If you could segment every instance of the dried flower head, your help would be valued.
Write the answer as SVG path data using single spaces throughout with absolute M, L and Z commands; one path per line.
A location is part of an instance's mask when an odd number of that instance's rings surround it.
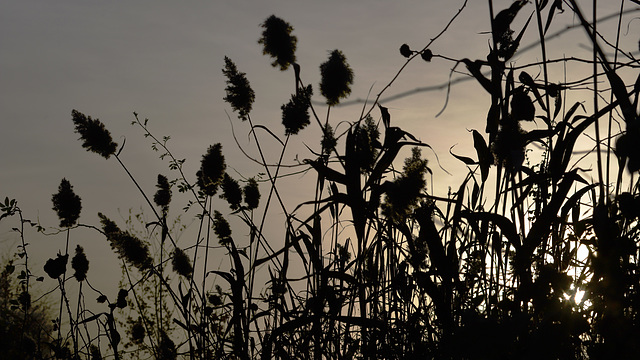
M 182 249 L 176 247 L 173 252 L 172 266 L 174 271 L 178 274 L 186 278 L 190 277 L 193 271 L 192 265 L 188 256 Z
M 231 239 L 231 229 L 229 224 L 227 221 L 219 211 L 215 210 L 214 213 L 214 221 L 213 225 L 215 234 L 219 237 L 219 243 L 222 245 L 226 245 L 230 243 Z
M 60 227 L 71 227 L 76 223 L 79 217 L 82 206 L 81 205 L 81 198 L 73 192 L 73 188 L 69 181 L 63 178 L 58 189 L 58 193 L 52 196 L 53 209 L 57 214 L 60 220 Z
M 430 171 L 428 167 L 428 161 L 421 158 L 421 151 L 417 146 L 412 149 L 412 157 L 405 159 L 404 165 L 402 174 L 387 186 L 385 203 L 383 205 L 383 211 L 388 218 L 398 221 L 404 219 L 419 203 L 421 196 L 420 196 L 426 185 L 425 174 Z
M 225 56 L 225 66 L 222 71 L 226 78 L 227 87 L 225 88 L 226 92 L 224 100 L 230 104 L 234 110 L 238 112 L 239 116 L 242 120 L 247 120 L 252 108 L 252 105 L 255 99 L 255 92 L 251 89 L 250 84 L 246 77 L 246 74 L 238 71 L 237 67 L 232 60 Z
M 321 94 L 327 99 L 327 105 L 337 105 L 341 98 L 346 98 L 351 92 L 350 84 L 353 84 L 354 75 L 352 70 L 346 61 L 345 55 L 340 50 L 333 50 L 330 54 L 329 59 L 324 63 L 320 65 L 321 76 L 320 89 Z
M 244 188 L 243 187 L 244 201 L 248 210 L 252 210 L 257 208 L 259 204 L 260 197 L 261 197 L 258 184 L 254 178 L 249 178 Z
M 159 174 L 157 178 L 157 183 L 156 187 L 158 188 L 154 196 L 154 203 L 158 206 L 164 208 L 168 207 L 171 200 L 171 192 L 170 185 L 167 178 L 163 175 Z
M 323 130 L 323 136 L 321 141 L 322 153 L 326 155 L 329 155 L 337 145 L 337 140 L 334 133 L 332 126 L 327 123 Z
M 363 124 L 357 124 L 352 132 L 355 139 L 355 152 L 361 172 L 366 172 L 372 169 L 375 163 L 376 158 L 378 154 L 378 150 L 381 146 L 379 141 L 380 133 L 376 124 L 372 117 L 369 114 L 365 119 Z
M 221 186 L 222 190 L 220 197 L 226 200 L 232 210 L 237 210 L 240 208 L 242 199 L 242 191 L 238 182 L 225 173 L 222 182 Z
M 220 143 L 216 143 L 208 148 L 207 153 L 202 157 L 200 170 L 196 173 L 197 179 L 197 183 L 203 193 L 209 196 L 212 196 L 216 194 L 218 187 L 221 182 L 226 169 L 225 159 L 221 151 L 222 147 Z
M 308 111 L 310 106 L 311 97 L 313 92 L 311 84 L 292 96 L 290 101 L 281 107 L 282 111 L 282 122 L 285 127 L 285 135 L 296 135 L 301 130 L 311 123 Z
M 86 279 L 86 275 L 88 271 L 89 266 L 89 262 L 84 252 L 84 249 L 79 245 L 77 245 L 75 251 L 75 255 L 72 259 L 71 265 L 75 272 L 74 275 L 77 281 L 82 281 Z
M 297 43 L 297 37 L 292 35 L 293 27 L 288 23 L 282 19 L 272 15 L 264 21 L 261 26 L 265 29 L 262 33 L 262 37 L 259 39 L 258 43 L 263 45 L 263 55 L 269 55 L 275 59 L 271 66 L 280 66 L 280 70 L 286 70 L 290 65 L 296 61 L 295 54 Z
M 54 259 L 49 258 L 46 262 L 44 266 L 44 270 L 47 274 L 47 275 L 53 279 L 57 278 L 66 272 L 66 267 L 68 260 L 68 254 L 62 255 L 57 253 L 57 257 Z
M 130 264 L 142 271 L 152 265 L 152 261 L 148 247 L 146 244 L 136 237 L 127 232 L 120 230 L 114 222 L 102 214 L 100 212 L 98 215 L 102 224 L 104 232 L 112 248 L 117 254 L 119 258 L 123 259 Z
M 96 153 L 108 159 L 111 155 L 115 154 L 117 147 L 117 143 L 113 142 L 110 132 L 105 128 L 104 124 L 97 119 L 93 119 L 89 116 L 86 116 L 74 109 L 72 112 L 72 120 L 75 126 L 75 132 L 80 134 L 80 138 L 83 142 L 82 146 L 88 150 Z

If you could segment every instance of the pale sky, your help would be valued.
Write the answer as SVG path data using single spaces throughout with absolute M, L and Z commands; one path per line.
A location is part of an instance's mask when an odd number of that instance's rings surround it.
M 73 108 L 104 122 L 117 143 L 127 142 L 121 157 L 151 196 L 158 172 L 176 178 L 152 150 L 139 129 L 131 126 L 134 111 L 150 121 L 150 129 L 158 136 L 171 135 L 170 147 L 177 157 L 188 159 L 184 169 L 192 181 L 206 147 L 221 141 L 228 164 L 248 178 L 264 171 L 243 157 L 232 140 L 227 112 L 231 117 L 240 143 L 255 156 L 254 142 L 248 140 L 248 126 L 237 119 L 223 99 L 225 84 L 221 71 L 224 56 L 229 56 L 247 76 L 257 96 L 252 117 L 255 123 L 264 125 L 283 137 L 279 108 L 294 92 L 292 71 L 280 72 L 262 52 L 258 41 L 263 20 L 273 14 L 291 23 L 298 38 L 297 58 L 302 68 L 302 80 L 315 86 L 314 100 L 322 102 L 318 89 L 319 67 L 332 49 L 342 49 L 356 76 L 351 99 L 372 98 L 389 82 L 406 60 L 397 51 L 404 42 L 419 50 L 440 32 L 465 1 L 461 0 L 399 1 L 378 0 L 274 1 L 168 1 L 2 0 L 0 10 L 0 197 L 16 198 L 27 219 L 38 220 L 49 229 L 59 225 L 50 201 L 63 177 L 67 178 L 83 201 L 82 223 L 98 225 L 97 211 L 103 212 L 123 225 L 118 210 L 125 216 L 128 209 L 144 207 L 144 201 L 118 164 L 85 151 L 73 130 L 70 113 Z M 383 104 L 390 109 L 393 124 L 402 127 L 433 147 L 448 171 L 463 177 L 466 169 L 447 152 L 456 143 L 455 153 L 476 158 L 467 129 L 484 130 L 489 95 L 472 80 L 452 88 L 447 111 L 435 119 L 445 102 L 445 91 L 423 92 Z M 484 59 L 488 51 L 489 12 L 486 1 L 471 0 L 449 31 L 431 47 L 433 53 L 455 58 Z M 381 99 L 413 89 L 446 83 L 453 63 L 435 57 L 430 64 L 416 58 Z M 70 248 L 83 245 L 91 262 L 88 277 L 97 284 L 102 273 L 119 274 L 119 269 L 104 238 L 93 231 L 81 230 L 72 233 Z M 36 275 L 43 275 L 42 264 L 64 246 L 64 236 L 42 237 L 30 231 L 28 238 Z M 294 138 L 284 158 L 286 164 L 312 157 L 303 144 L 318 150 L 318 130 L 313 125 Z M 574 50 L 586 58 L 590 52 L 579 47 L 587 42 L 579 28 L 550 43 L 550 57 L 558 58 Z M 314 177 L 309 175 L 284 182 L 282 189 L 291 192 L 290 208 L 311 197 Z M 357 120 L 363 105 L 351 105 L 331 109 L 331 124 L 345 130 L 340 122 Z M 446 194 L 446 186 L 459 184 L 438 168 L 432 152 L 424 151 L 440 187 L 434 191 Z M 9 232 L 14 220 L 0 222 L 0 250 L 13 252 L 15 235 Z M 624 41 L 637 46 L 640 22 L 630 22 L 632 15 L 626 19 L 630 30 Z M 567 10 L 549 32 L 576 22 Z M 273 142 L 264 136 L 269 158 L 275 163 L 280 152 Z M 619 10 L 619 1 L 600 1 L 603 15 Z M 515 20 L 517 31 L 534 8 L 530 3 Z M 537 38 L 534 19 L 522 44 L 528 44 Z M 178 215 L 186 200 L 177 198 L 171 215 Z M 509 6 L 511 0 L 495 0 L 496 12 Z M 537 49 L 513 60 L 540 58 Z M 326 107 L 317 106 L 321 118 L 326 114 Z M 247 229 L 233 229 L 239 238 Z M 304 188 L 302 179 L 309 179 L 310 187 Z M 110 276 L 109 282 L 117 282 L 119 276 Z

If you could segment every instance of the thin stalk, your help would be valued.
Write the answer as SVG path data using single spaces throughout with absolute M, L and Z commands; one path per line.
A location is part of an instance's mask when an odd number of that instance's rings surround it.
M 124 260 L 122 260 L 122 266 L 125 271 L 126 276 L 130 286 L 130 289 L 133 294 L 133 298 L 136 305 L 141 318 L 143 321 L 144 326 L 147 333 L 150 334 L 150 327 L 147 322 L 146 317 L 138 299 L 138 296 L 135 289 L 134 283 L 133 283 L 128 270 L 126 264 Z M 159 356 L 156 352 L 156 347 L 151 336 L 148 336 L 149 340 L 151 343 L 151 347 L 155 357 L 157 358 Z
M 202 276 L 203 276 L 202 283 L 201 310 L 200 324 L 201 328 L 205 323 L 205 313 L 204 309 L 206 304 L 206 281 L 207 273 L 208 257 L 210 240 L 211 218 L 212 217 L 208 217 L 207 231 L 206 238 L 205 253 Z M 204 349 L 205 339 L 208 327 L 207 325 L 203 330 L 200 337 L 200 356 L 204 357 Z M 208 213 L 211 214 L 213 200 L 209 201 L 209 206 Z
M 610 193 L 609 187 L 610 185 L 610 172 L 611 148 L 612 128 L 613 114 L 614 113 L 610 112 L 608 122 L 607 146 L 606 161 L 606 194 Z M 617 27 L 615 47 L 614 58 L 614 64 L 617 64 L 618 57 L 619 51 L 619 46 L 621 29 L 622 15 L 624 12 L 624 0 L 620 0 L 620 10 L 619 14 Z M 613 102 L 614 93 L 613 95 L 613 91 L 610 95 L 609 103 Z M 616 191 L 615 195 L 617 196 L 620 190 L 618 186 L 616 186 L 615 191 Z

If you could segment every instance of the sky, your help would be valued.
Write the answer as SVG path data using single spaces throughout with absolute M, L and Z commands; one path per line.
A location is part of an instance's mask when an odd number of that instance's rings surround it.
M 131 126 L 134 111 L 149 119 L 150 129 L 157 136 L 171 135 L 169 146 L 177 158 L 186 158 L 185 171 L 192 181 L 201 157 L 209 145 L 221 142 L 232 176 L 253 177 L 264 170 L 241 154 L 232 136 L 232 125 L 239 142 L 252 156 L 258 156 L 246 123 L 242 123 L 223 100 L 225 81 L 221 72 L 224 56 L 229 56 L 248 78 L 256 94 L 252 121 L 266 126 L 283 139 L 280 106 L 289 100 L 294 82 L 292 71 L 282 72 L 272 66 L 257 42 L 261 32 L 260 24 L 273 13 L 291 24 L 298 39 L 297 59 L 302 68 L 302 81 L 314 85 L 316 103 L 324 100 L 318 95 L 319 66 L 333 49 L 342 49 L 356 77 L 348 104 L 331 110 L 331 123 L 339 129 L 346 129 L 346 122 L 358 120 L 366 98 L 373 99 L 407 61 L 397 51 L 404 42 L 419 50 L 440 32 L 463 4 L 464 0 L 396 1 L 371 0 L 337 1 L 250 0 L 173 2 L 164 0 L 118 1 L 78 1 L 3 0 L 0 4 L 0 172 L 0 197 L 16 198 L 26 218 L 39 222 L 50 232 L 56 232 L 57 220 L 50 201 L 62 178 L 67 178 L 83 201 L 81 223 L 98 225 L 98 211 L 122 223 L 129 209 L 145 209 L 143 199 L 114 159 L 106 160 L 83 149 L 71 121 L 72 108 L 103 121 L 118 144 L 125 143 L 121 158 L 144 188 L 152 195 L 158 172 L 175 178 L 138 128 Z M 429 64 L 416 57 L 382 96 L 382 104 L 390 109 L 393 125 L 400 126 L 434 148 L 423 152 L 434 172 L 435 193 L 446 194 L 448 186 L 457 186 L 466 168 L 447 153 L 452 145 L 457 154 L 475 157 L 468 129 L 484 129 L 488 96 L 473 80 L 452 87 L 446 111 L 436 118 L 446 101 L 446 90 L 415 93 L 389 102 L 384 99 L 424 87 L 446 84 L 454 63 L 436 57 Z M 433 53 L 453 58 L 485 59 L 488 50 L 489 12 L 486 1 L 471 0 L 447 32 L 431 46 Z M 119 274 L 117 263 L 105 240 L 93 230 L 81 229 L 72 233 L 70 249 L 81 243 L 92 262 L 88 277 L 108 287 L 114 280 L 101 274 Z M 64 246 L 64 235 L 46 236 L 28 232 L 29 251 L 36 270 Z M 309 174 L 292 176 L 281 181 L 289 209 L 311 197 L 314 177 Z M 313 156 L 305 146 L 319 151 L 318 129 L 311 127 L 295 137 L 283 160 L 286 165 Z M 585 58 L 590 52 L 580 45 L 588 43 L 579 27 L 550 42 L 550 56 L 558 58 L 572 49 Z M 16 224 L 4 219 L 0 224 L 0 249 L 7 255 L 15 250 L 17 235 L 9 230 Z M 277 162 L 280 148 L 263 132 L 260 136 L 270 162 Z M 636 46 L 639 23 L 628 18 L 629 34 L 623 40 Z M 599 13 L 606 14 L 619 10 L 619 1 L 600 1 Z M 568 13 L 549 32 L 577 23 Z M 515 55 L 515 61 L 534 60 L 540 52 Z M 535 41 L 537 31 L 531 26 L 522 43 Z M 496 11 L 508 7 L 511 0 L 495 0 Z M 177 216 L 186 200 L 180 198 L 171 215 Z M 523 25 L 527 15 L 519 15 L 514 23 Z M 316 108 L 323 119 L 327 109 L 320 104 Z M 281 230 L 282 221 L 273 221 L 274 232 Z M 529 3 L 522 14 L 530 14 L 533 5 Z M 192 220 L 188 213 L 183 219 L 188 226 Z M 439 168 L 434 153 L 448 173 Z M 274 220 L 280 210 L 274 206 Z M 580 1 L 585 7 L 592 1 Z

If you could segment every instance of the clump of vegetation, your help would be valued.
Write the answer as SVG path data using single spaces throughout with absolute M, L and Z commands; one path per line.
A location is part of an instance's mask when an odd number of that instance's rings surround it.
M 66 247 L 44 265 L 44 272 L 59 283 L 60 307 L 52 328 L 27 326 L 37 313 L 28 281 L 45 279 L 30 272 L 23 225 L 40 226 L 24 219 L 13 199 L 0 204 L 0 219 L 19 215 L 21 242 L 18 255 L 23 260 L 17 292 L 3 291 L 10 307 L 9 324 L 19 336 L 12 349 L 17 354 L 44 358 L 49 350 L 58 359 L 146 357 L 160 359 L 354 359 L 482 359 L 495 358 L 588 359 L 633 358 L 640 350 L 636 340 L 640 333 L 640 277 L 638 220 L 640 213 L 639 157 L 632 143 L 638 134 L 638 101 L 640 89 L 622 76 L 626 69 L 638 67 L 638 61 L 609 40 L 605 52 L 596 38 L 606 39 L 584 17 L 575 0 L 564 1 L 518 1 L 492 15 L 489 53 L 480 60 L 453 59 L 436 45 L 445 30 L 418 51 L 403 43 L 398 54 L 409 62 L 420 56 L 425 67 L 436 61 L 450 62 L 454 72 L 461 63 L 490 101 L 476 129 L 470 129 L 475 155 L 452 155 L 466 165 L 466 177 L 444 195 L 426 185 L 433 161 L 421 151 L 431 146 L 393 124 L 390 110 L 377 98 L 342 130 L 328 113 L 350 94 L 354 76 L 343 52 L 335 49 L 320 67 L 320 92 L 328 106 L 322 121 L 312 101 L 313 86 L 302 82 L 295 54 L 297 39 L 290 24 L 272 15 L 262 25 L 262 49 L 283 72 L 293 66 L 294 96 L 281 107 L 285 138 L 251 118 L 255 96 L 246 76 L 225 56 L 226 100 L 244 123 L 259 152 L 260 176 L 230 176 L 220 142 L 209 147 L 194 178 L 183 173 L 183 159 L 176 158 L 167 145 L 168 136 L 159 140 L 136 114 L 133 122 L 169 162 L 174 180 L 158 174 L 153 202 L 121 161 L 105 125 L 73 109 L 72 120 L 85 148 L 107 159 L 114 156 L 143 195 L 155 219 L 136 217 L 144 230 L 125 229 L 100 213 L 101 227 L 90 227 L 106 238 L 122 262 L 123 280 L 114 298 L 93 289 L 103 312 L 88 312 L 80 299 L 74 315 L 65 286 L 70 230 L 79 225 L 80 200 L 64 178 L 52 199 L 68 241 Z M 295 209 L 286 207 L 278 181 L 288 169 L 282 161 L 288 143 L 315 120 L 323 136 L 307 146 L 309 158 L 296 164 L 315 176 L 314 193 Z M 575 16 L 592 42 L 592 59 L 549 58 L 547 31 L 561 16 Z M 173 187 L 190 198 L 185 208 L 197 210 L 198 236 L 190 241 L 178 238 L 168 224 Z M 577 81 L 552 78 L 551 64 L 572 64 L 572 60 L 595 65 L 592 73 Z M 88 258 L 79 244 L 70 264 L 79 283 L 78 298 L 83 299 L 83 284 L 89 284 Z M 517 57 L 525 31 L 538 36 L 539 62 L 527 63 Z M 269 239 L 264 229 L 274 205 L 284 217 L 285 239 Z M 265 131 L 282 146 L 278 163 L 266 162 L 257 129 Z M 592 81 L 593 111 L 586 102 L 565 103 Z M 578 142 L 591 142 L 594 148 L 586 156 L 575 150 Z M 596 179 L 586 178 L 583 163 L 590 160 Z M 0 279 L 6 282 L 17 267 L 10 262 Z M 224 261 L 214 268 L 208 263 L 213 252 Z M 520 29 L 513 29 L 515 18 L 527 18 Z M 533 151 L 540 152 L 540 161 L 528 156 Z M 627 13 L 620 9 L 619 24 Z M 33 334 L 48 334 L 47 341 Z M 606 78 L 609 88 L 598 86 Z

